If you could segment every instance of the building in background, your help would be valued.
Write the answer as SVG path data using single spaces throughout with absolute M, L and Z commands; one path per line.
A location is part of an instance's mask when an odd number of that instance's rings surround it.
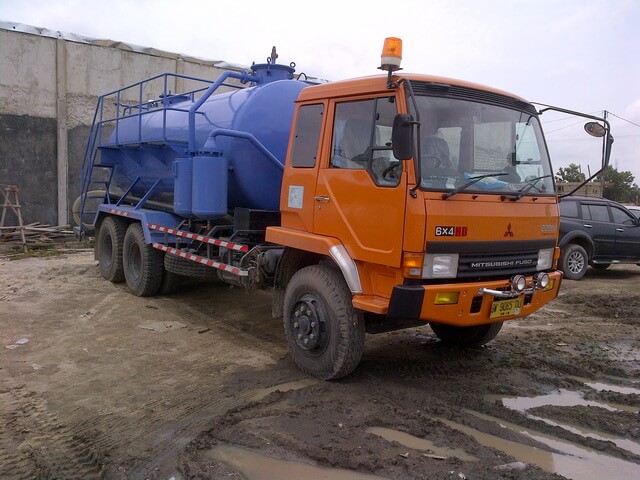
M 81 169 L 88 135 L 99 96 L 156 75 L 167 72 L 210 80 L 214 80 L 225 70 L 244 70 L 248 67 L 215 60 L 205 60 L 109 40 L 94 39 L 25 25 L 0 21 L 0 184 L 10 184 L 19 186 L 23 218 L 26 223 L 37 222 L 54 225 L 71 224 L 71 206 L 79 194 Z M 171 89 L 178 93 L 188 87 L 188 81 L 178 77 Z M 138 98 L 120 100 L 138 102 Z

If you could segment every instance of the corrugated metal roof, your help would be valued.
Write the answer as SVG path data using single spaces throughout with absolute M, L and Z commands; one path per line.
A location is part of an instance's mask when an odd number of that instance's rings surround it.
M 126 50 L 148 55 L 172 59 L 180 59 L 194 63 L 207 65 L 228 70 L 233 70 L 242 71 L 251 68 L 246 65 L 236 64 L 221 60 L 204 59 L 187 55 L 160 50 L 152 47 L 147 47 L 109 39 L 100 39 L 88 37 L 72 33 L 64 32 L 12 22 L 9 22 L 0 20 L 0 29 L 52 38 L 60 38 L 72 42 Z

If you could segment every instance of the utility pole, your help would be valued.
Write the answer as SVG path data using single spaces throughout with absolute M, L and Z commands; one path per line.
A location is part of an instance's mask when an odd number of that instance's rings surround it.
M 602 173 L 601 180 L 601 197 L 604 197 L 604 190 L 606 182 L 605 181 L 605 175 L 606 171 L 605 169 Z M 606 136 L 604 142 L 603 140 L 602 157 L 604 161 L 605 150 L 606 148 Z M 609 111 L 605 110 L 603 112 L 603 117 L 606 121 L 607 120 L 608 112 Z

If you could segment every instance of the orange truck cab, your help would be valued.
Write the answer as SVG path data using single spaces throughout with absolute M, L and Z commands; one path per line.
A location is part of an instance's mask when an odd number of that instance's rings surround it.
M 284 316 L 285 328 L 294 358 L 302 369 L 321 378 L 339 378 L 354 369 L 361 355 L 364 332 L 375 333 L 428 323 L 442 341 L 469 346 L 482 345 L 495 337 L 504 321 L 528 316 L 556 297 L 564 274 L 557 270 L 559 215 L 553 173 L 536 108 L 526 100 L 502 91 L 458 80 L 422 75 L 393 75 L 397 68 L 383 51 L 383 67 L 389 74 L 336 82 L 305 88 L 298 97 L 281 190 L 281 226 L 267 228 L 266 240 L 286 247 L 276 276 L 274 312 Z

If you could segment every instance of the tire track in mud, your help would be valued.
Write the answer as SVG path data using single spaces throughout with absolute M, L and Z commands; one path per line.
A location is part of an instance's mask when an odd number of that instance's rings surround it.
M 102 477 L 102 460 L 93 445 L 74 433 L 74 429 L 67 426 L 50 410 L 46 401 L 38 393 L 26 391 L 21 385 L 5 389 L 0 395 L 1 412 L 0 420 L 6 427 L 0 431 L 0 478 L 13 479 L 33 478 L 96 479 Z

